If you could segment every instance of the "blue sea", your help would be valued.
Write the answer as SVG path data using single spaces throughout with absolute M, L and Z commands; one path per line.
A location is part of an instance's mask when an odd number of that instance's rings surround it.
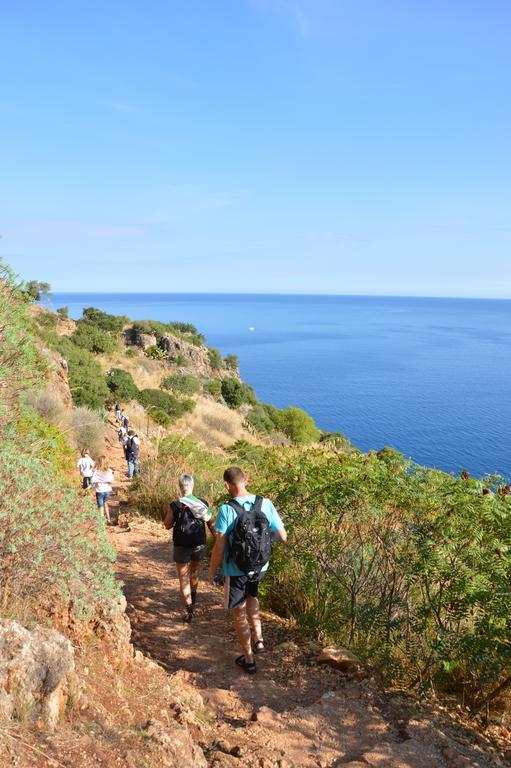
M 341 431 L 363 451 L 391 445 L 419 463 L 456 473 L 464 468 L 476 476 L 496 472 L 511 478 L 511 301 L 426 298 L 279 295 L 159 294 L 59 294 L 53 294 L 52 307 L 69 306 L 71 316 L 78 319 L 84 307 L 94 306 L 115 314 L 125 314 L 134 319 L 193 322 L 206 336 L 208 344 L 239 357 L 242 377 L 254 387 L 260 400 L 280 407 L 297 406 L 309 412 L 322 430 Z

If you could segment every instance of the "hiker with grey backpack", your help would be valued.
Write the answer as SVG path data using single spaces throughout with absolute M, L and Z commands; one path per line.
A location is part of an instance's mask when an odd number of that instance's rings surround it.
M 214 536 L 214 531 L 211 521 L 212 515 L 205 500 L 193 495 L 194 483 L 193 477 L 188 474 L 182 474 L 179 479 L 180 497 L 169 505 L 164 518 L 164 527 L 173 530 L 173 555 L 178 575 L 181 595 L 186 611 L 183 619 L 185 623 L 191 623 L 197 597 L 200 564 L 205 555 L 206 533 L 205 528 L 206 524 Z
M 283 523 L 273 504 L 269 499 L 249 493 L 247 489 L 248 479 L 240 467 L 231 467 L 224 472 L 223 479 L 231 498 L 221 506 L 215 523 L 216 539 L 211 558 L 209 577 L 210 583 L 215 584 L 215 572 L 221 563 L 225 578 L 224 587 L 225 607 L 232 610 L 235 631 L 243 652 L 235 661 L 244 672 L 251 675 L 256 673 L 255 654 L 265 651 L 259 609 L 258 592 L 259 584 L 268 567 L 271 554 L 272 541 L 286 542 L 287 536 Z

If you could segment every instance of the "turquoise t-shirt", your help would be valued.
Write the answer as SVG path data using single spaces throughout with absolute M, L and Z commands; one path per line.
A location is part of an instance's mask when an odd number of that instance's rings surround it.
M 223 504 L 219 509 L 218 515 L 215 522 L 215 530 L 221 534 L 226 534 L 227 538 L 222 568 L 225 576 L 240 576 L 245 575 L 237 566 L 228 559 L 231 536 L 234 529 L 237 518 L 237 514 L 234 509 L 227 504 Z M 273 504 L 269 499 L 264 498 L 262 504 L 262 511 L 268 519 L 270 528 L 272 532 L 276 532 L 284 528 L 283 522 Z M 254 494 L 250 494 L 242 497 L 236 497 L 236 500 L 249 512 L 252 508 L 256 498 Z M 268 567 L 268 562 L 262 569 L 263 573 Z

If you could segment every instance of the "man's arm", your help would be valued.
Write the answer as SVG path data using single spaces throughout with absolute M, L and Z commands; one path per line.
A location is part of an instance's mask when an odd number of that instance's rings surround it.
M 216 572 L 223 560 L 226 541 L 226 534 L 217 532 L 216 535 L 215 544 L 211 554 L 209 574 L 209 580 L 212 584 Z
M 275 536 L 284 544 L 287 540 L 287 533 L 284 527 L 275 532 Z
M 170 529 L 173 527 L 174 523 L 174 518 L 173 511 L 171 505 L 169 505 L 166 512 L 163 522 L 164 525 L 166 529 Z

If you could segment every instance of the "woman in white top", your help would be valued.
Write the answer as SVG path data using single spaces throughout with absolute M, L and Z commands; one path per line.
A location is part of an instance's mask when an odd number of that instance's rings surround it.
M 94 470 L 92 478 L 96 491 L 96 498 L 98 507 L 103 513 L 108 524 L 111 524 L 109 510 L 108 499 L 112 491 L 112 483 L 114 480 L 114 474 L 112 470 L 108 465 L 106 456 L 101 456 L 98 461 Z
M 90 456 L 88 449 L 84 449 L 81 453 L 81 456 L 77 463 L 78 468 L 82 479 L 82 488 L 86 489 L 92 485 L 92 476 L 95 463 Z

